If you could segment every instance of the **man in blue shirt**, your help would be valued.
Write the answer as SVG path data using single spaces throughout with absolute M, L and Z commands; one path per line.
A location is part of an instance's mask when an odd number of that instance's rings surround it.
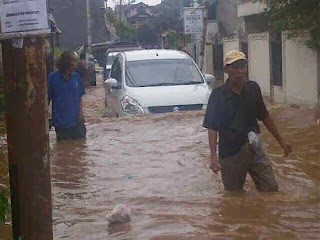
M 81 139 L 86 137 L 86 128 L 84 124 L 84 119 L 82 103 L 82 97 L 85 93 L 85 88 L 78 73 L 74 72 L 77 67 L 77 58 L 74 52 L 64 51 L 56 67 L 60 70 L 54 72 L 49 75 L 48 84 L 48 102 L 52 101 L 52 123 L 55 128 L 58 142 L 59 141 L 67 139 Z

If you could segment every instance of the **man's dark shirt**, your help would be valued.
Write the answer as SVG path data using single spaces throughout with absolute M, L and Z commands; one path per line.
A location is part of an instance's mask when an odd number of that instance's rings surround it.
M 212 91 L 208 104 L 203 126 L 208 129 L 211 129 L 219 132 L 219 154 L 220 158 L 224 158 L 232 156 L 239 152 L 248 139 L 248 132 L 253 131 L 260 134 L 260 129 L 257 120 L 265 120 L 269 114 L 264 103 L 259 85 L 253 81 L 246 81 L 240 94 L 240 95 L 234 92 L 227 83 Z

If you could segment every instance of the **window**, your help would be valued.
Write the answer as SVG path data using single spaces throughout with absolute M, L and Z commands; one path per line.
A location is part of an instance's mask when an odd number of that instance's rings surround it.
M 119 58 L 116 58 L 114 61 L 111 71 L 111 75 L 110 73 L 111 78 L 113 78 L 117 80 L 120 85 L 121 81 L 121 66 Z
M 271 47 L 271 60 L 272 66 L 271 64 L 272 76 L 272 84 L 276 86 L 283 86 L 283 80 L 282 57 L 282 38 L 281 33 L 277 33 L 272 36 Z

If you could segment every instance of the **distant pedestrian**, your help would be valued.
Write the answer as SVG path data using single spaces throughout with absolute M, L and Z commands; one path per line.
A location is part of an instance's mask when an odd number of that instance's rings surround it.
M 55 61 L 54 56 L 55 55 L 51 52 L 47 54 L 46 59 L 46 66 L 47 76 L 52 72 L 54 71 Z
M 89 83 L 88 68 L 86 58 L 86 53 L 81 53 L 80 55 L 80 59 L 78 63 L 77 72 L 79 74 L 82 81 L 85 87 L 88 87 L 90 85 Z
M 221 169 L 222 177 L 222 181 L 226 190 L 231 191 L 237 191 L 242 190 L 248 172 L 251 176 L 257 189 L 261 191 L 277 191 L 278 187 L 270 161 L 261 142 L 260 135 L 260 129 L 257 120 L 262 121 L 266 127 L 273 135 L 283 149 L 286 156 L 292 152 L 292 147 L 283 139 L 276 126 L 264 103 L 259 85 L 256 82 L 247 80 L 247 62 L 245 54 L 234 50 L 227 53 L 225 59 L 224 70 L 229 76 L 227 82 L 223 85 L 213 90 L 209 100 L 204 122 L 204 127 L 208 129 L 209 142 L 211 153 L 211 169 L 217 174 Z M 219 136 L 219 160 L 218 160 L 216 147 L 218 134 Z
M 89 55 L 87 64 L 88 68 L 88 77 L 90 86 L 96 86 L 96 63 L 93 61 L 95 60 L 93 55 Z
M 62 53 L 57 65 L 58 70 L 49 75 L 48 84 L 48 98 L 49 104 L 52 100 L 52 124 L 55 128 L 58 142 L 59 141 L 67 139 L 78 139 L 85 138 L 86 134 L 86 128 L 84 124 L 85 119 L 83 114 L 82 97 L 85 93 L 85 89 L 82 81 L 79 75 L 75 70 L 77 69 L 77 60 L 75 54 L 72 52 L 66 51 Z

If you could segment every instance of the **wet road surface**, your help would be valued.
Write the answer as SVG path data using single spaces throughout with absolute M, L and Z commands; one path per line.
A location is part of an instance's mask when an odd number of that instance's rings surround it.
M 320 239 L 320 126 L 313 123 L 311 110 L 283 109 L 279 106 L 273 106 L 271 110 L 284 135 L 293 145 L 295 152 L 288 158 L 282 158 L 282 152 L 268 132 L 263 131 L 268 153 L 274 161 L 274 167 L 281 190 L 277 193 L 258 193 L 248 176 L 244 193 L 230 194 L 224 192 L 219 175 L 214 175 L 208 168 L 209 151 L 206 131 L 202 128 L 203 112 L 182 113 L 118 119 L 103 118 L 103 90 L 101 84 L 95 89 L 89 89 L 85 102 L 88 133 L 88 138 L 84 141 L 73 141 L 56 144 L 55 134 L 51 132 L 53 207 L 55 239 L 150 239 L 155 240 L 204 239 Z M 118 203 L 126 203 L 132 208 L 132 222 L 108 227 L 106 217 Z M 303 120 L 297 114 L 305 114 Z

